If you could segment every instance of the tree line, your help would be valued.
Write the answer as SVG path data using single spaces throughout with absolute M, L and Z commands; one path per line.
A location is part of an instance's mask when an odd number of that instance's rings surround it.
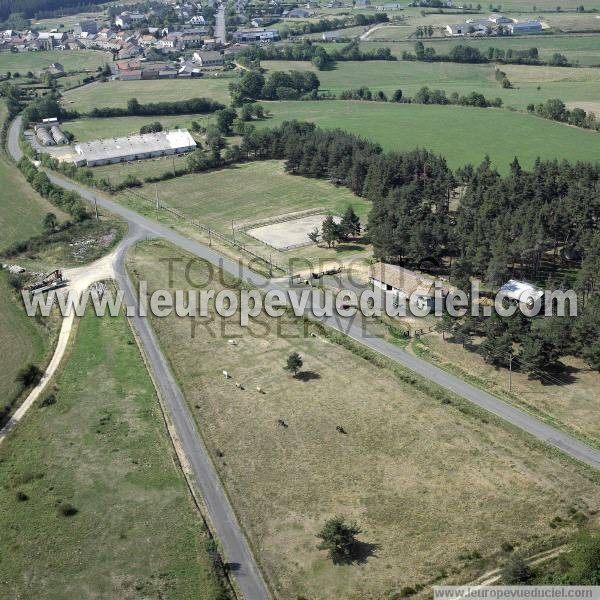
M 341 48 L 328 51 L 321 45 L 315 44 L 309 40 L 305 40 L 300 43 L 277 46 L 272 45 L 252 46 L 239 55 L 245 64 L 254 68 L 260 68 L 260 60 L 310 61 L 320 70 L 330 69 L 338 61 L 362 61 L 383 60 L 396 61 L 396 57 L 392 55 L 390 48 L 378 48 L 366 51 L 361 49 L 357 40 L 352 41 Z
M 297 23 L 287 23 L 280 28 L 279 32 L 282 39 L 307 34 L 324 32 L 347 28 L 355 26 L 366 26 L 372 24 L 387 22 L 388 20 L 387 14 L 383 13 L 377 13 L 368 15 L 363 14 L 359 14 L 349 17 L 344 17 L 324 19 L 314 22 L 305 21 Z
M 401 56 L 403 60 L 433 62 L 450 62 L 476 64 L 495 62 L 506 64 L 537 65 L 543 65 L 563 67 L 572 66 L 566 57 L 559 53 L 554 53 L 548 61 L 541 61 L 537 47 L 533 47 L 523 50 L 489 47 L 485 54 L 475 47 L 463 44 L 456 45 L 446 54 L 437 54 L 435 48 L 430 46 L 426 47 L 421 40 L 415 44 L 414 53 L 404 50 Z
M 420 88 L 412 98 L 404 95 L 401 89 L 395 90 L 389 100 L 386 93 L 381 90 L 373 93 L 368 87 L 364 86 L 360 88 L 342 91 L 338 98 L 342 100 L 356 100 L 375 101 L 437 105 L 455 105 L 477 107 L 482 108 L 495 107 L 499 108 L 503 104 L 502 99 L 498 98 L 488 100 L 483 94 L 474 91 L 465 95 L 459 95 L 456 91 L 447 96 L 444 90 L 433 90 L 426 86 Z M 336 97 L 332 95 L 327 99 L 332 99 Z
M 556 98 L 554 99 L 548 99 L 546 102 L 537 104 L 529 104 L 527 107 L 528 112 L 533 113 L 544 118 L 570 124 L 571 125 L 587 129 L 593 129 L 600 132 L 600 123 L 593 112 L 587 112 L 583 109 L 576 107 L 572 109 L 568 109 L 562 100 Z

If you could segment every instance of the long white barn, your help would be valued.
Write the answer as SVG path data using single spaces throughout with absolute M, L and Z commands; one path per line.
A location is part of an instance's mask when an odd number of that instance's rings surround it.
M 119 138 L 98 140 L 75 145 L 76 152 L 73 161 L 77 166 L 95 166 L 144 159 L 161 156 L 185 153 L 196 149 L 196 143 L 188 131 L 184 129 L 178 129 L 154 133 L 135 135 Z

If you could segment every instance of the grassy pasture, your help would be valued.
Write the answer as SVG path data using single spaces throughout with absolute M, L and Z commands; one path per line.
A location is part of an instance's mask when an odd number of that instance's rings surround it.
M 338 93 L 344 90 L 366 86 L 375 91 L 382 89 L 390 96 L 399 87 L 406 96 L 412 96 L 423 86 L 445 90 L 448 96 L 452 93 L 467 94 L 473 91 L 480 92 L 490 99 L 501 97 L 505 105 L 524 110 L 529 103 L 539 103 L 551 98 L 560 98 L 566 102 L 595 101 L 600 95 L 600 69 L 580 68 L 561 68 L 515 65 L 502 65 L 502 70 L 506 72 L 515 89 L 502 89 L 496 80 L 494 66 L 489 64 L 475 65 L 440 62 L 434 63 L 396 61 L 339 62 L 333 70 L 317 72 L 310 62 L 264 61 L 263 66 L 270 70 L 286 70 L 290 69 L 315 71 L 321 83 L 321 89 Z
M 105 119 L 99 119 L 85 118 L 64 122 L 64 129 L 74 134 L 76 142 L 85 142 L 105 138 L 120 137 L 139 133 L 140 128 L 155 121 L 159 121 L 165 129 L 184 128 L 190 129 L 193 121 L 210 123 L 210 115 L 174 115 L 172 116 L 140 117 L 125 117 Z
M 237 225 L 306 209 L 319 208 L 340 213 L 350 203 L 359 215 L 365 217 L 369 204 L 343 187 L 337 187 L 325 181 L 292 175 L 285 172 L 281 161 L 270 160 L 244 163 L 225 169 L 189 175 L 157 183 L 160 198 L 169 205 L 209 225 L 216 230 L 223 233 L 230 231 L 232 218 Z M 149 194 L 148 188 L 144 193 Z
M 44 69 L 54 62 L 58 62 L 63 65 L 66 71 L 83 71 L 90 70 L 95 71 L 97 67 L 112 62 L 112 58 L 111 53 L 91 50 L 65 51 L 52 50 L 54 51 L 27 52 L 23 53 L 2 52 L 0 63 L 0 71 L 18 71 L 23 75 L 28 71 L 36 72 Z
M 247 247 L 268 258 L 270 253 L 275 262 L 285 263 L 290 255 L 313 259 L 320 258 L 344 258 L 350 255 L 362 254 L 367 248 L 361 244 L 341 244 L 332 249 L 311 245 L 296 249 L 292 253 L 278 251 L 246 234 L 239 227 L 295 212 L 316 209 L 341 215 L 348 205 L 352 205 L 355 211 L 365 223 L 370 205 L 365 200 L 354 195 L 346 187 L 337 187 L 327 181 L 291 175 L 285 172 L 281 161 L 270 160 L 238 164 L 229 168 L 179 177 L 156 184 L 161 202 L 175 209 L 226 236 L 232 238 L 232 222 L 236 229 L 235 238 Z M 132 191 L 123 191 L 116 198 L 139 211 L 154 215 L 155 185 Z
M 90 312 L 81 320 L 69 361 L 54 385 L 56 404 L 44 407 L 37 405 L 0 448 L 0 511 L 4 517 L 0 537 L 3 550 L 0 574 L 6 596 L 55 599 L 128 598 L 220 598 L 218 583 L 203 545 L 207 535 L 192 504 L 166 433 L 155 392 L 124 317 L 97 318 Z M 66 501 L 79 510 L 74 516 L 62 516 L 58 507 Z M 19 490 L 29 497 L 25 502 L 17 500 Z
M 98 82 L 69 91 L 63 96 L 63 104 L 69 108 L 73 108 L 82 112 L 87 112 L 96 107 L 126 107 L 128 100 L 135 97 L 142 103 L 176 101 L 196 97 L 206 97 L 225 103 L 229 103 L 228 84 L 234 80 L 231 76 L 181 80 L 154 80 Z
M 497 169 L 506 173 L 510 162 L 516 155 L 524 166 L 531 166 L 538 156 L 548 159 L 590 160 L 600 152 L 600 136 L 594 132 L 578 129 L 525 114 L 504 110 L 446 106 L 398 105 L 387 103 L 348 101 L 318 101 L 314 102 L 275 102 L 266 104 L 273 117 L 260 125 L 269 126 L 293 119 L 312 121 L 325 128 L 340 127 L 379 143 L 387 150 L 409 150 L 418 146 L 430 149 L 445 156 L 450 166 L 454 168 L 470 163 L 479 163 L 488 153 Z
M 555 53 L 563 53 L 571 62 L 586 66 L 600 64 L 600 36 L 595 34 L 580 35 L 509 36 L 498 38 L 471 38 L 458 40 L 447 38 L 435 38 L 424 40 L 424 45 L 433 47 L 440 54 L 447 53 L 450 49 L 459 44 L 472 46 L 478 48 L 484 55 L 489 47 L 518 50 L 523 50 L 533 47 L 538 48 L 540 56 L 543 60 L 547 60 Z M 369 41 L 361 42 L 361 46 L 366 50 L 378 47 L 389 47 L 394 55 L 400 57 L 403 51 L 414 52 L 415 40 L 401 42 L 395 41 L 391 43 L 374 41 L 379 38 L 392 39 L 388 34 L 391 30 L 382 29 L 375 32 L 370 36 Z
M 575 464 L 569 466 L 501 426 L 468 415 L 405 384 L 386 369 L 378 367 L 323 338 L 306 336 L 296 321 L 272 321 L 261 316 L 247 329 L 240 328 L 237 315 L 223 321 L 197 320 L 193 331 L 190 320 L 173 316 L 152 321 L 161 344 L 169 358 L 242 523 L 279 598 L 307 597 L 314 600 L 398 597 L 403 586 L 425 583 L 424 598 L 432 583 L 467 582 L 501 560 L 500 544 L 509 541 L 527 553 L 542 545 L 555 543 L 574 529 L 567 510 L 572 506 L 595 511 L 600 500 L 598 485 L 591 482 Z M 365 557 L 358 564 L 334 566 L 316 546 L 315 534 L 325 519 L 340 513 L 359 521 Z M 188 288 L 184 275 L 187 256 L 158 241 L 138 245 L 129 256 L 129 268 L 149 283 L 149 290 L 168 289 L 169 271 L 159 259 L 184 258 L 173 269 L 173 288 Z M 291 351 L 301 352 L 305 376 L 293 380 L 282 368 Z M 189 275 L 193 281 L 207 281 L 206 267 L 196 261 Z M 207 287 L 218 291 L 223 286 L 216 272 Z M 556 515 L 564 519 L 564 528 L 554 529 L 549 524 Z M 477 550 L 483 558 L 474 561 L 459 556 Z M 233 373 L 232 381 L 221 377 L 223 367 Z M 278 417 L 288 422 L 288 430 L 277 426 Z M 347 435 L 335 433 L 338 423 L 346 429 Z M 257 384 L 267 392 L 262 395 L 255 392 Z M 234 387 L 236 380 L 245 386 L 245 391 Z M 236 347 L 227 342 L 236 337 Z

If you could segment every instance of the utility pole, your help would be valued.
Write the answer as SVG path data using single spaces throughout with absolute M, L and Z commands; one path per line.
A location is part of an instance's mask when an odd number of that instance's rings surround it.
M 509 380 L 508 389 L 509 393 L 511 393 L 512 387 L 512 366 L 513 356 L 511 352 L 509 359 Z
M 212 245 L 211 234 L 211 230 L 209 227 L 208 231 L 209 239 L 209 247 L 213 246 Z
M 233 242 L 235 245 L 235 232 L 234 225 L 234 221 L 232 218 L 231 224 L 232 230 Z
M 159 198 L 158 187 L 156 183 L 155 186 L 155 203 L 156 217 L 158 221 L 159 208 L 160 208 Z
M 98 208 L 97 203 L 97 199 L 95 195 L 95 185 L 94 183 L 92 187 L 93 189 L 93 195 L 95 211 L 95 215 L 97 222 L 99 219 Z

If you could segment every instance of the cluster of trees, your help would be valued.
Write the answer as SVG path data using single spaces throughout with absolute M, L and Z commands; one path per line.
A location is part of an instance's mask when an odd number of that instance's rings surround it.
M 140 129 L 140 134 L 155 133 L 163 131 L 163 127 L 161 123 L 159 121 L 155 121 L 155 122 L 145 125 L 143 125 Z
M 347 28 L 355 26 L 365 26 L 373 24 L 387 22 L 389 17 L 384 13 L 378 13 L 369 15 L 359 14 L 349 17 L 345 17 L 324 19 L 314 22 L 305 21 L 297 23 L 287 23 L 280 28 L 280 36 L 284 39 L 290 37 L 335 30 Z
M 450 62 L 476 64 L 480 63 L 497 62 L 507 64 L 541 65 L 558 66 L 572 66 L 565 56 L 559 53 L 554 53 L 548 61 L 541 61 L 537 47 L 533 47 L 523 50 L 489 47 L 484 55 L 477 47 L 461 44 L 455 46 L 446 54 L 437 54 L 432 46 L 427 47 L 419 40 L 415 45 L 414 54 L 407 51 L 402 52 L 402 60 L 408 60 Z
M 12 118 L 21 111 L 22 107 L 21 103 L 23 99 L 21 89 L 17 86 L 5 80 L 0 87 L 0 97 L 4 97 L 10 119 Z
M 330 247 L 338 243 L 348 241 L 351 237 L 360 235 L 361 229 L 361 225 L 360 220 L 351 206 L 348 206 L 342 218 L 338 224 L 335 220 L 332 215 L 328 215 L 324 220 L 321 226 L 321 230 L 316 228 L 308 234 L 309 239 L 314 243 L 318 243 L 321 239 Z
M 298 99 L 311 92 L 316 92 L 321 84 L 315 73 L 294 71 L 286 72 L 275 71 L 266 78 L 258 70 L 246 71 L 237 83 L 229 84 L 233 103 L 239 105 L 245 102 L 260 99 L 268 99 L 272 100 L 281 99 Z
M 114 107 L 102 108 L 94 108 L 89 114 L 90 117 L 97 118 L 108 118 L 126 116 L 152 116 L 169 115 L 192 114 L 205 114 L 214 112 L 226 108 L 223 104 L 207 98 L 194 98 L 179 101 L 142 104 L 135 98 L 131 98 L 127 103 L 127 108 Z
M 500 83 L 501 87 L 505 89 L 509 89 L 513 87 L 505 72 L 501 70 L 498 68 L 496 68 L 495 73 L 495 79 Z
M 265 108 L 259 104 L 250 103 L 246 103 L 242 105 L 239 114 L 240 121 L 247 122 L 257 119 L 260 120 L 266 118 Z
M 586 111 L 580 108 L 567 109 L 565 103 L 559 99 L 549 99 L 544 103 L 536 104 L 530 104 L 526 107 L 528 111 L 544 118 L 570 124 L 578 127 L 600 131 L 600 122 L 597 121 L 594 113 Z
M 82 221 L 90 217 L 89 213 L 84 202 L 77 193 L 62 188 L 51 183 L 45 172 L 39 171 L 28 158 L 22 157 L 18 163 L 18 167 L 32 187 L 42 196 L 46 198 L 53 204 L 57 206 L 72 216 L 75 221 Z

